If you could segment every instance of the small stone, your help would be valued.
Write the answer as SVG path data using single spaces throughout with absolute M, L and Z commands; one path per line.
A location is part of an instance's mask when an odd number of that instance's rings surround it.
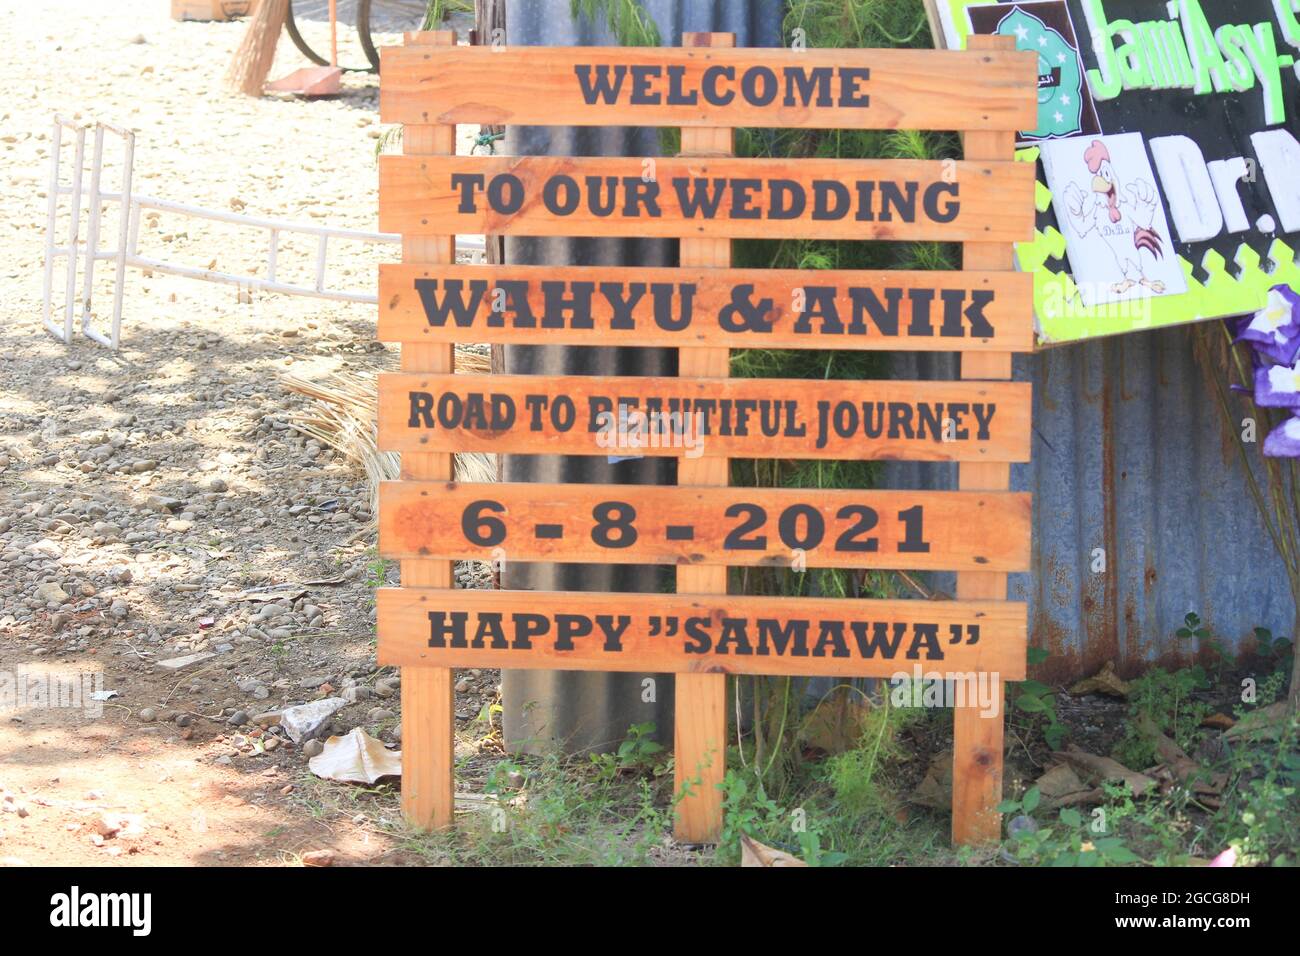
M 132 463 L 130 469 L 132 473 L 143 473 L 157 469 L 159 463 L 155 460 L 147 459 L 145 460 L 138 460 Z
M 1021 834 L 1028 834 L 1036 832 L 1039 828 L 1037 823 L 1033 818 L 1022 814 L 1013 818 L 1008 822 L 1007 829 L 1008 835 L 1014 839 Z
M 175 716 L 174 721 L 178 727 L 187 728 L 192 724 L 192 717 L 186 713 L 179 713 Z
M 215 493 L 223 493 L 228 490 L 228 486 L 227 482 L 220 478 L 213 478 L 208 481 L 207 486 L 208 490 Z
M 322 867 L 327 867 L 332 866 L 335 860 L 335 855 L 333 850 L 322 850 L 308 851 L 302 855 L 303 866 Z
M 129 605 L 124 601 L 119 599 L 112 602 L 109 612 L 111 617 L 118 620 L 124 620 L 129 616 L 130 612 Z
M 156 718 L 157 715 L 154 709 L 149 707 L 145 707 L 140 710 L 137 716 L 142 722 L 153 722 Z
M 230 726 L 239 727 L 249 722 L 249 716 L 244 710 L 238 710 L 229 717 L 227 722 Z
M 39 586 L 36 590 L 36 598 L 47 604 L 63 604 L 68 600 L 69 596 L 60 585 L 54 582 L 48 582 Z
M 324 745 L 319 739 L 312 739 L 303 744 L 302 751 L 305 757 L 310 758 L 317 756 L 323 751 Z
M 454 689 L 456 693 L 466 693 L 472 686 L 468 678 L 461 678 L 456 682 Z
M 200 652 L 160 661 L 156 662 L 156 666 L 169 670 L 178 670 L 192 664 L 207 660 L 216 656 L 214 652 Z
M 263 738 L 263 749 L 268 752 L 273 751 L 278 748 L 280 744 L 280 739 L 277 737 L 269 735 Z
M 395 716 L 393 712 L 381 707 L 376 707 L 369 711 L 367 717 L 370 722 L 377 723 L 392 719 Z

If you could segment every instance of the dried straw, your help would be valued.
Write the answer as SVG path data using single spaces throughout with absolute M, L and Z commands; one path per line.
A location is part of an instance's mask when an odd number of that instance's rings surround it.
M 272 67 L 280 34 L 286 21 L 289 0 L 263 0 L 258 5 L 255 13 L 248 23 L 245 33 L 226 74 L 226 83 L 231 90 L 241 92 L 251 96 L 261 96 L 265 82 Z
M 331 447 L 362 468 L 368 479 L 372 515 L 377 513 L 378 482 L 400 478 L 400 461 L 398 453 L 378 451 L 376 441 L 378 400 L 376 374 L 339 371 L 324 380 L 312 381 L 288 374 L 281 377 L 281 384 L 289 390 L 314 399 L 313 403 L 291 415 L 290 424 L 294 429 Z M 495 455 L 480 453 L 461 453 L 454 456 L 454 472 L 456 480 L 466 482 L 491 482 L 496 480 L 497 469 Z M 458 372 L 483 373 L 490 369 L 487 355 L 457 349 L 456 368 Z

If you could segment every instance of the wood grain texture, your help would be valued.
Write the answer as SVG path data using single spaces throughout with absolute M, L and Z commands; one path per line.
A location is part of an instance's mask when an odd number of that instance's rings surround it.
M 789 566 L 923 570 L 990 570 L 1017 572 L 1030 570 L 1030 497 L 1028 493 L 742 488 L 679 486 L 505 483 L 483 484 L 400 481 L 380 484 L 379 550 L 388 559 L 429 558 L 678 565 Z
M 379 267 L 379 337 L 382 341 L 535 344 L 541 335 L 552 344 L 608 346 L 758 348 L 937 351 L 972 350 L 1032 352 L 1032 275 L 1027 273 L 915 271 L 817 271 L 757 269 L 449 265 L 441 268 L 385 263 Z M 754 322 L 734 307 L 737 302 L 758 313 Z
M 384 123 L 464 123 L 550 125 L 648 125 L 694 127 L 868 128 L 953 130 L 959 127 L 1016 130 L 1032 128 L 1037 123 L 1034 102 L 1023 94 L 1036 85 L 1036 60 L 1028 53 L 860 49 L 825 50 L 684 48 L 459 48 L 436 52 L 397 47 L 381 50 L 380 117 Z M 741 94 L 725 105 L 713 105 L 700 87 L 706 71 L 714 66 L 734 71 L 733 77 L 718 73 L 723 95 L 755 66 L 774 71 L 779 85 L 772 103 L 754 106 Z M 588 65 L 597 70 L 626 67 L 625 80 L 614 102 L 588 103 L 574 68 Z M 819 94 L 807 106 L 797 87 L 787 102 L 786 69 L 828 71 L 829 106 Z M 866 106 L 841 105 L 841 68 L 870 70 L 868 79 L 849 88 L 869 96 Z M 685 100 L 695 91 L 696 103 L 668 103 L 674 76 Z M 643 76 L 643 105 L 632 102 L 633 79 Z
M 1002 799 L 1004 720 L 1001 710 L 996 716 L 984 716 L 978 707 L 964 706 L 954 709 L 954 753 L 952 837 L 956 844 L 993 844 L 1001 839 L 1001 816 L 995 809 Z M 1010 487 L 1010 466 L 997 462 L 959 465 L 959 487 L 963 490 L 1000 490 Z M 958 599 L 1005 599 L 1007 594 L 1007 574 L 995 572 L 967 572 L 958 574 L 956 587 Z M 1012 245 L 989 243 L 967 243 L 963 249 L 963 264 L 966 269 L 1012 270 L 1015 264 Z M 1007 158 L 1014 154 L 1014 134 L 1009 132 L 966 132 L 965 155 L 973 160 Z M 1010 379 L 1013 370 L 1010 353 L 983 353 L 961 356 L 962 379 Z M 1015 45 L 1013 38 L 972 36 L 968 41 L 973 50 L 986 52 Z M 1003 700 L 1003 691 L 995 687 L 996 699 Z
M 678 840 L 693 843 L 714 843 L 720 839 L 723 823 L 721 784 L 725 776 L 727 736 L 727 683 L 724 675 L 694 673 L 678 675 L 675 686 L 674 793 L 678 795 L 674 833 Z M 729 348 L 684 348 L 679 350 L 678 377 L 723 380 L 730 374 Z M 716 238 L 683 238 L 678 249 L 681 266 L 723 270 L 733 263 L 730 240 Z M 734 153 L 734 131 L 727 125 L 713 127 L 681 129 L 681 151 L 684 157 L 693 154 L 729 156 Z M 676 475 L 680 486 L 725 486 L 729 484 L 729 463 L 726 457 L 680 459 Z M 680 567 L 677 572 L 677 592 L 726 595 L 728 588 L 727 567 Z M 699 51 L 734 47 L 734 34 L 685 33 L 682 46 Z
M 379 159 L 381 188 L 379 224 L 382 231 L 410 234 L 477 233 L 546 236 L 602 236 L 865 239 L 920 241 L 1025 241 L 1033 238 L 1035 169 L 1028 163 L 912 160 L 768 159 L 718 157 L 713 155 L 691 158 L 508 156 L 383 156 Z M 814 182 L 843 183 L 847 197 L 844 216 L 815 219 Z M 771 180 L 781 180 L 801 189 L 806 201 L 796 217 L 772 218 Z M 896 188 L 915 201 L 909 222 L 894 204 L 884 207 L 886 188 Z M 699 181 L 701 195 L 718 198 L 716 208 L 696 207 L 693 216 L 683 209 L 682 190 L 692 197 Z M 646 204 L 628 202 L 632 189 L 654 196 L 656 216 Z M 548 204 L 547 181 L 566 182 L 576 185 L 559 190 Z M 739 197 L 731 185 L 744 183 L 747 192 Z M 577 201 L 571 212 L 561 215 L 572 195 Z M 860 195 L 857 182 L 871 184 Z M 494 208 L 488 192 L 499 192 Z M 934 209 L 925 211 L 927 195 Z
M 405 669 L 401 680 L 403 760 L 402 795 L 403 815 L 410 825 L 423 829 L 450 827 L 454 822 L 454 700 L 452 671 L 442 666 Z M 455 152 L 455 125 L 420 125 L 405 126 L 402 149 L 409 155 L 428 156 Z M 413 343 L 402 347 L 401 367 L 408 372 L 449 374 L 455 369 L 452 345 Z M 404 262 L 437 265 L 454 262 L 454 236 L 404 236 L 401 255 Z M 413 560 L 401 563 L 401 580 L 409 587 L 452 588 L 452 566 L 446 561 Z M 404 478 L 444 480 L 452 478 L 451 455 L 414 450 L 402 456 L 401 473 Z M 407 43 L 419 47 L 452 47 L 455 43 L 454 31 L 407 34 Z M 379 197 L 383 203 L 384 187 L 381 181 Z
M 924 676 L 965 676 L 973 672 L 996 673 L 1009 680 L 1023 679 L 1028 614 L 1024 603 L 747 597 L 692 594 L 611 594 L 595 592 L 530 592 L 390 588 L 378 590 L 379 662 L 383 666 L 422 667 L 530 668 L 685 674 L 722 680 L 724 674 L 811 675 L 842 677 L 888 677 L 920 667 Z
M 903 459 L 939 461 L 1027 461 L 1029 453 L 1030 385 L 1010 382 L 868 381 L 642 377 L 380 374 L 379 447 L 391 451 L 466 451 L 585 455 L 634 454 L 683 458 Z M 678 438 L 634 431 L 634 420 L 619 432 L 617 410 L 620 405 L 645 409 L 647 401 L 659 401 L 667 413 L 673 400 L 685 402 L 678 424 L 686 431 Z M 738 434 L 739 401 L 752 402 L 744 435 Z M 573 422 L 561 431 L 568 419 L 553 420 L 550 413 L 568 415 L 566 402 L 572 402 Z M 763 434 L 763 414 L 768 414 L 776 434 Z M 952 418 L 951 440 L 943 440 L 945 419 Z M 836 430 L 835 409 L 842 411 L 842 433 Z M 715 361 L 706 371 L 725 372 L 725 365 Z M 733 434 L 722 434 L 724 422 L 730 423 Z M 986 426 L 981 430 L 978 415 L 986 416 Z

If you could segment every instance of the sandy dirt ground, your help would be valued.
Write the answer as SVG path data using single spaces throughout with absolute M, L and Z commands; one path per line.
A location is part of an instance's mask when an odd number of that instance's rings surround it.
M 396 794 L 313 780 L 302 748 L 255 717 L 331 694 L 351 701 L 331 721 L 334 733 L 361 726 L 391 746 L 400 745 L 398 677 L 374 664 L 373 584 L 393 574 L 375 557 L 369 488 L 361 471 L 288 426 L 306 400 L 282 388 L 285 372 L 309 379 L 392 366 L 396 351 L 374 342 L 372 307 L 274 295 L 128 269 L 121 350 L 117 354 L 79 335 L 69 347 L 44 332 L 40 323 L 52 116 L 111 122 L 137 130 L 135 192 L 221 210 L 363 230 L 376 229 L 377 79 L 349 74 L 344 95 L 331 100 L 251 99 L 223 91 L 220 81 L 244 28 L 241 23 L 181 23 L 170 20 L 165 0 L 0 0 L 8 64 L 0 76 L 0 718 L 0 859 L 11 864 L 294 864 L 308 851 L 332 851 L 339 863 L 428 862 L 404 848 L 396 827 Z M 164 214 L 141 223 L 141 253 L 168 261 L 232 271 L 263 269 L 266 233 Z M 342 288 L 373 289 L 375 264 L 395 249 L 346 243 L 330 254 L 329 283 Z M 469 729 L 496 694 L 496 674 L 470 672 L 458 687 L 457 715 Z M 312 280 L 315 240 L 289 240 L 279 250 L 280 277 Z M 112 283 L 100 276 L 92 301 L 96 324 L 108 324 Z M 307 64 L 283 37 L 274 76 Z M 117 692 L 106 701 L 58 699 L 60 687 Z M 115 189 L 119 160 L 109 137 L 104 188 Z M 161 663 L 192 654 L 214 655 L 175 670 Z M 55 307 L 62 316 L 63 264 L 55 270 Z M 115 209 L 107 209 L 103 233 L 116 236 Z

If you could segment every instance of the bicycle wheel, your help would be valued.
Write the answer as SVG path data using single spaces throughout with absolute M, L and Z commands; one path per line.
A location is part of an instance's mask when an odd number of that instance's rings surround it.
M 401 44 L 403 32 L 419 31 L 424 23 L 429 4 L 424 0 L 361 0 L 358 23 L 359 40 L 375 72 L 379 71 L 378 46 Z M 380 39 L 376 44 L 375 37 Z
M 306 58 L 319 65 L 328 66 L 330 47 L 328 0 L 291 0 L 288 7 L 285 26 L 293 43 Z M 337 0 L 337 26 L 340 68 L 349 72 L 375 72 L 365 45 L 361 40 L 359 24 L 371 0 Z M 367 65 L 348 65 L 363 63 Z

